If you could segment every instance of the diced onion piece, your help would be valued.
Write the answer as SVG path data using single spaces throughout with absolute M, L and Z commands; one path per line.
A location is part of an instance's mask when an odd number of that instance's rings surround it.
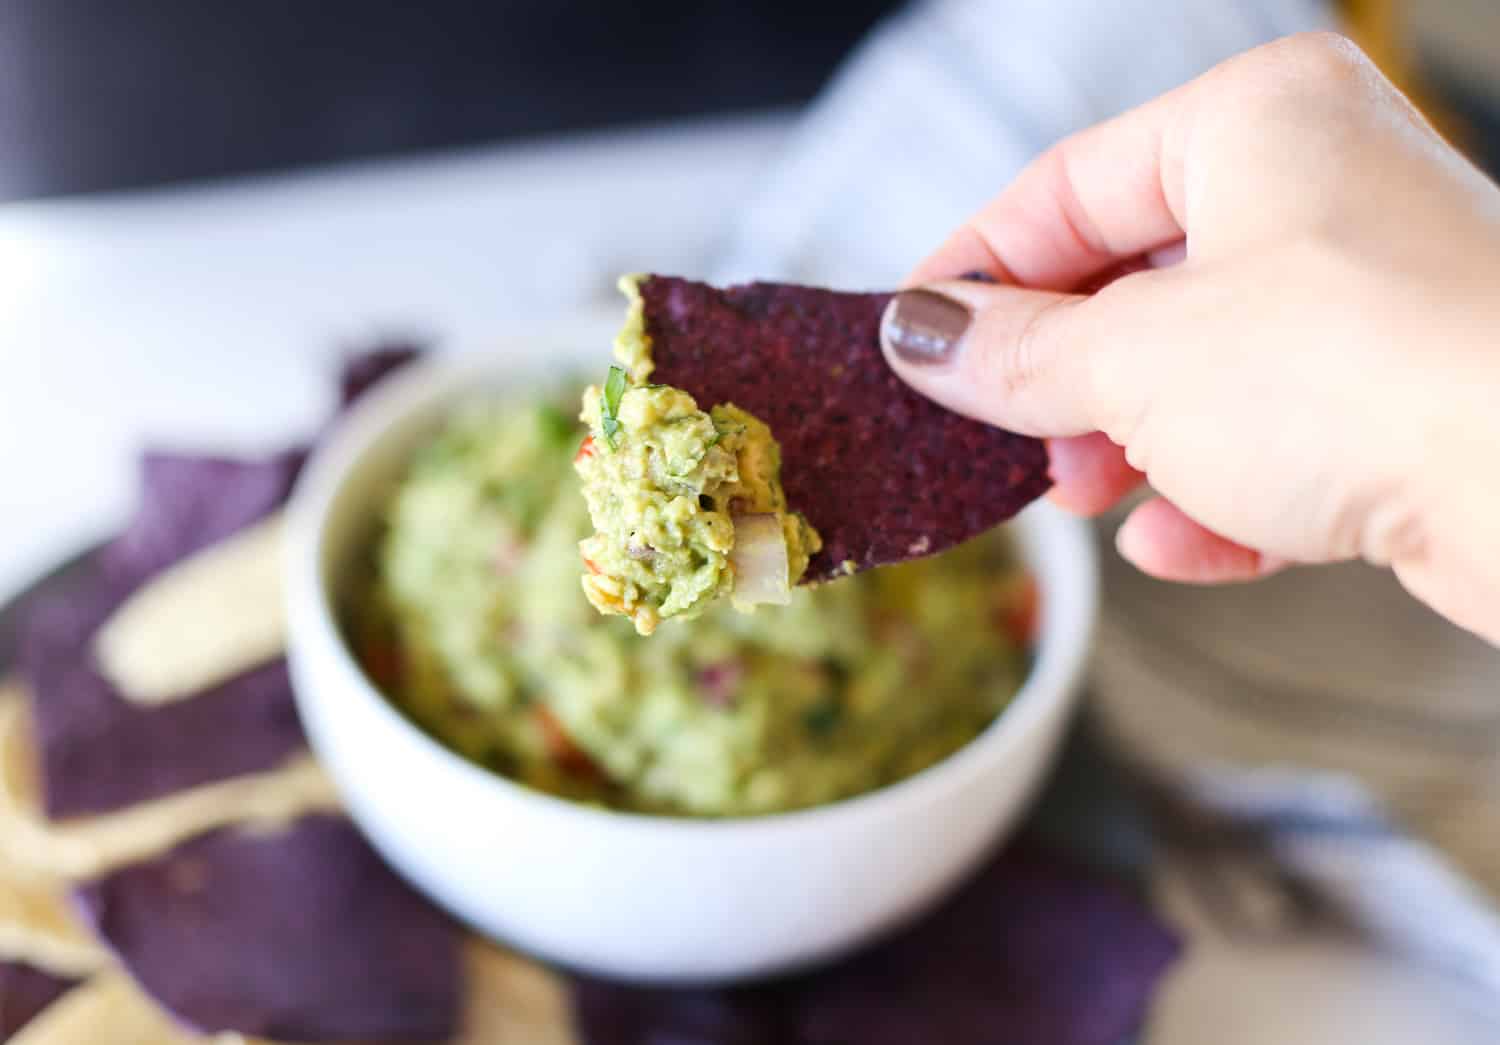
M 780 518 L 773 514 L 748 514 L 734 517 L 735 539 L 729 558 L 735 572 L 735 581 L 730 600 L 737 606 L 768 604 L 786 605 L 790 600 L 788 552 Z

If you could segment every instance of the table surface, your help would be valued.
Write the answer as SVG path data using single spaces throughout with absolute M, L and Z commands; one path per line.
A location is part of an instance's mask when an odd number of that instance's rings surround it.
M 610 300 L 618 272 L 647 269 L 702 274 L 735 217 L 725 202 L 746 195 L 781 147 L 791 116 L 770 113 L 733 119 L 591 135 L 213 186 L 0 206 L 0 468 L 7 478 L 0 496 L 0 598 L 53 561 L 114 530 L 132 503 L 133 459 L 144 444 L 251 449 L 288 441 L 310 430 L 327 408 L 333 361 L 343 349 L 380 335 L 414 333 L 472 351 L 497 331 L 525 329 Z

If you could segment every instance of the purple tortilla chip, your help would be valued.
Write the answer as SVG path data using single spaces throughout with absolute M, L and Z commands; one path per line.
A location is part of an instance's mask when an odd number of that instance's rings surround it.
M 145 991 L 187 1025 L 204 1032 L 231 1031 L 270 1039 L 304 1041 L 443 1040 L 457 1031 L 462 1005 L 461 933 L 458 927 L 396 877 L 345 818 L 311 815 L 276 833 L 224 830 L 185 843 L 164 856 L 110 874 L 77 890 L 87 917 Z
M 161 570 L 267 517 L 284 503 L 306 457 L 306 450 L 292 449 L 268 457 L 243 459 L 154 452 L 143 456 L 139 507 L 130 525 L 68 586 L 30 606 L 22 630 L 20 665 L 33 697 L 47 815 L 57 818 L 110 811 L 190 787 L 274 767 L 305 745 L 282 660 L 254 668 L 188 700 L 148 709 L 128 702 L 93 667 L 92 641 L 98 629 L 134 590 Z M 345 405 L 417 355 L 415 347 L 392 344 L 348 359 L 340 382 Z
M 269 457 L 239 459 L 218 456 L 149 452 L 142 458 L 139 508 L 126 530 L 101 553 L 108 574 L 133 586 L 168 566 L 231 535 L 268 516 L 284 503 L 307 453 L 294 448 Z
M 763 1042 L 781 1045 L 903 1045 L 914 1042 L 942 1042 L 946 1045 L 1000 1045 L 1015 1042 L 1045 1042 L 1049 1045 L 1116 1045 L 1140 1027 L 1156 983 L 1180 951 L 1178 939 L 1133 895 L 1117 883 L 1034 850 L 1006 852 L 938 910 L 897 935 L 832 967 L 768 984 L 730 989 L 640 989 L 582 978 L 575 985 L 574 1008 L 585 1045 L 652 1045 L 659 1042 L 691 1042 L 695 1045 L 737 1045 Z
M 6 1041 L 55 1000 L 76 985 L 76 981 L 62 979 L 22 963 L 12 962 L 0 962 L 0 1041 Z
M 142 456 L 139 508 L 128 528 L 105 549 L 104 558 L 110 572 L 139 584 L 142 579 L 264 518 L 284 503 L 307 456 L 306 448 L 295 447 L 264 458 L 238 458 L 153 451 Z M 339 377 L 339 408 L 347 408 L 381 381 L 422 354 L 421 346 L 405 340 L 379 344 L 345 358 Z
M 125 700 L 94 666 L 91 645 L 94 634 L 130 590 L 97 572 L 34 607 L 28 617 L 21 650 L 21 669 L 32 698 L 46 814 L 53 818 L 107 812 L 194 786 L 274 767 L 306 746 L 283 659 L 249 670 L 187 700 L 146 708 Z
M 639 285 L 655 368 L 650 379 L 688 390 L 702 407 L 733 402 L 768 423 L 783 450 L 783 482 L 791 508 L 802 511 L 823 536 L 824 547 L 808 567 L 807 581 L 837 577 L 845 560 L 861 569 L 942 551 L 1003 522 L 1050 488 L 1043 442 L 988 426 L 942 409 L 911 390 L 888 368 L 877 335 L 889 294 L 840 292 L 799 286 L 757 283 L 723 289 L 672 277 L 649 276 Z
M 419 358 L 426 349 L 416 340 L 397 339 L 375 345 L 346 359 L 340 378 L 340 408 L 346 408 L 391 374 Z

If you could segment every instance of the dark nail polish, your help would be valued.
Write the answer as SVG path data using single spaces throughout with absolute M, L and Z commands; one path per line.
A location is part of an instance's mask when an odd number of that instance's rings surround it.
M 886 308 L 881 325 L 881 338 L 886 348 L 907 363 L 918 365 L 942 365 L 952 358 L 971 321 L 971 312 L 961 302 L 927 289 L 914 289 L 899 292 Z

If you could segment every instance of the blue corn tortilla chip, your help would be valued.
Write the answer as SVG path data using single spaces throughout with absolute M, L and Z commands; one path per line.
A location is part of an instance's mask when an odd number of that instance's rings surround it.
M 127 702 L 94 667 L 92 643 L 96 632 L 127 597 L 155 574 L 267 517 L 283 505 L 306 457 L 305 449 L 294 448 L 258 459 L 154 452 L 143 456 L 138 510 L 124 532 L 78 569 L 66 585 L 27 605 L 20 636 L 19 665 L 33 700 L 46 814 L 54 818 L 108 812 L 194 786 L 273 767 L 304 746 L 284 660 L 259 666 L 186 700 L 152 708 Z M 340 381 L 341 405 L 346 406 L 419 353 L 414 346 L 392 344 L 349 358 Z
M 463 996 L 460 929 L 389 871 L 346 819 L 323 815 L 306 817 L 277 832 L 224 830 L 187 842 L 163 856 L 114 872 L 76 890 L 83 912 L 143 989 L 179 1020 L 202 1032 L 228 1031 L 286 1041 L 441 1041 L 454 1034 L 460 1021 Z
M 1112 879 L 1084 870 L 1035 848 L 1008 850 L 938 910 L 878 945 L 828 968 L 761 985 L 721 989 L 640 989 L 582 977 L 575 984 L 575 1013 L 585 1045 L 652 1045 L 659 1042 L 692 1042 L 696 1045 L 907 1045 L 914 1042 L 974 1045 L 1044 1042 L 1050 1045 L 1117 1045 L 1141 1025 L 1155 985 L 1181 950 L 1177 939 L 1134 894 Z
M 21 650 L 21 669 L 32 697 L 45 813 L 54 819 L 109 812 L 193 786 L 274 767 L 305 746 L 283 659 L 256 667 L 191 698 L 157 707 L 143 707 L 125 700 L 94 666 L 91 645 L 94 634 L 130 590 L 97 572 L 34 607 L 27 618 Z
M 251 460 L 154 453 L 143 458 L 140 506 L 130 526 L 62 587 L 29 606 L 21 631 L 20 668 L 32 697 L 45 810 L 53 818 L 107 812 L 195 785 L 272 767 L 305 745 L 283 661 L 257 667 L 189 700 L 150 709 L 126 701 L 95 667 L 92 642 L 99 628 L 135 589 L 164 568 L 266 517 L 283 503 L 304 457 L 298 450 Z
M 274 767 L 306 744 L 292 698 L 285 661 L 279 660 L 251 669 L 189 699 L 151 708 L 127 702 L 95 666 L 92 644 L 96 632 L 141 581 L 122 564 L 131 557 L 127 552 L 111 563 L 105 557 L 85 567 L 68 585 L 30 605 L 22 629 L 19 666 L 32 699 L 45 813 L 53 818 L 109 812 L 193 786 Z M 161 558 L 158 541 L 171 533 L 180 543 L 200 546 L 197 529 L 167 519 L 153 528 L 138 525 L 132 531 L 159 535 L 144 539 L 142 555 L 153 564 Z M 213 514 L 211 528 L 216 531 L 230 524 L 224 514 Z
M 805 515 L 825 541 L 804 575 L 806 581 L 826 580 L 847 573 L 846 562 L 858 570 L 939 552 L 1004 522 L 1049 489 L 1047 452 L 1042 441 L 991 427 L 942 409 L 901 382 L 886 364 L 879 343 L 879 326 L 890 294 L 841 292 L 801 286 L 760 283 L 720 288 L 678 278 L 652 275 L 639 282 L 644 327 L 655 366 L 648 379 L 685 389 L 704 407 L 731 402 L 766 421 L 782 448 L 782 478 L 789 506 Z
M 340 378 L 339 401 L 341 409 L 349 407 L 368 391 L 391 374 L 424 355 L 425 349 L 421 342 L 410 339 L 393 339 L 369 347 L 348 357 L 345 361 Z
M 298 447 L 263 458 L 236 458 L 148 451 L 142 459 L 138 510 L 125 531 L 102 550 L 101 561 L 113 582 L 133 586 L 178 561 L 224 539 L 271 514 L 285 502 L 307 453 Z
M 0 1041 L 6 1041 L 55 1000 L 76 985 L 76 981 L 59 978 L 25 964 L 16 962 L 0 962 Z

